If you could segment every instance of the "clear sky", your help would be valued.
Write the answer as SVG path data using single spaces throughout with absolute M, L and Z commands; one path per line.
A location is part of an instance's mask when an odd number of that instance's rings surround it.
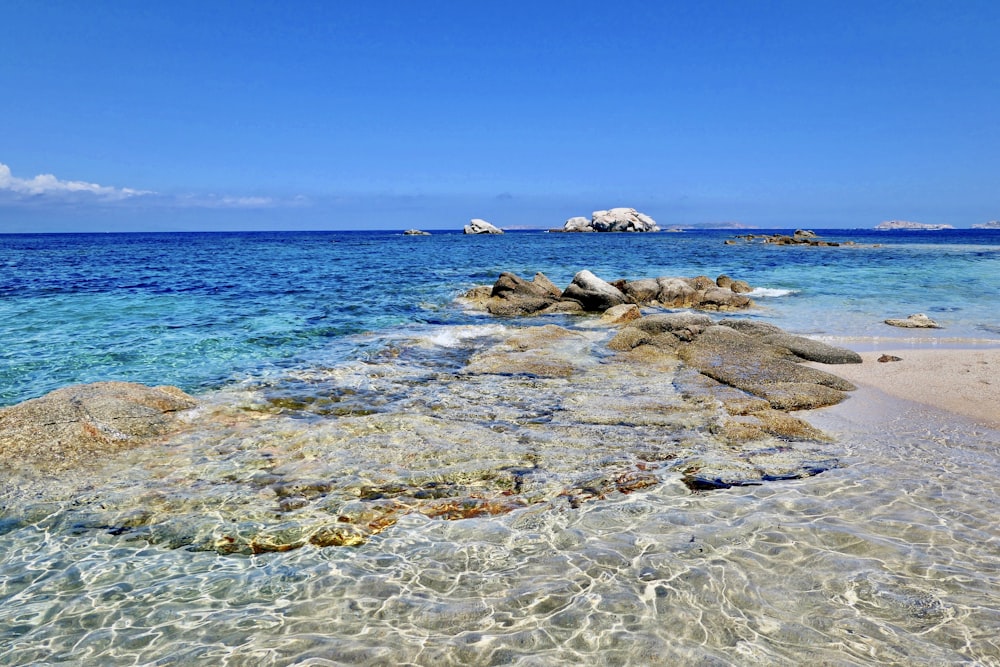
M 61 2 L 6 0 L 0 2 L 0 231 L 58 231 L 264 229 L 458 228 L 475 216 L 505 227 L 552 227 L 601 207 L 632 206 L 652 215 L 661 225 L 736 222 L 765 227 L 871 227 L 888 218 L 966 226 L 1000 218 L 1000 1 L 911 2 L 791 1 L 651 1 L 359 2 Z

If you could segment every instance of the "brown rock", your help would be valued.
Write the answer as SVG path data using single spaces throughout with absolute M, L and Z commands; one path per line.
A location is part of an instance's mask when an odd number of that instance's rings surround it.
M 601 321 L 606 324 L 617 325 L 622 325 L 641 318 L 642 314 L 639 308 L 634 304 L 621 304 L 623 305 L 614 306 L 605 311 L 601 317 Z
M 62 388 L 38 398 L 0 410 L 0 463 L 17 464 L 24 462 L 53 467 L 64 467 L 86 459 L 94 459 L 150 442 L 156 438 L 178 428 L 174 419 L 175 413 L 195 407 L 196 401 L 178 388 L 166 386 L 155 387 L 123 382 L 100 382 Z

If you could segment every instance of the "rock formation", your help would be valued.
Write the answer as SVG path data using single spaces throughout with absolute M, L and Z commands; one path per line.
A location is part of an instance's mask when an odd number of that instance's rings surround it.
M 480 219 L 472 219 L 469 224 L 465 226 L 463 230 L 465 234 L 503 234 L 504 232 L 487 221 Z
M 745 241 L 752 242 L 759 241 L 765 244 L 788 246 L 793 245 L 819 247 L 837 247 L 841 243 L 822 240 L 816 233 L 810 230 L 804 230 L 800 229 L 795 231 L 792 235 L 782 234 L 750 234 L 740 235 L 736 237 Z M 728 240 L 724 243 L 728 245 L 736 244 L 734 240 Z
M 624 304 L 643 306 L 678 308 L 692 308 L 715 311 L 732 311 L 744 309 L 754 304 L 745 293 L 752 290 L 747 283 L 720 276 L 723 288 L 706 276 L 690 278 L 666 277 L 606 282 L 588 270 L 577 272 L 568 288 L 561 291 L 540 272 L 529 282 L 511 273 L 503 272 L 491 289 L 484 286 L 473 288 L 464 295 L 466 301 L 493 314 L 507 316 L 576 312 L 603 312 L 610 308 Z
M 661 230 L 652 218 L 631 208 L 620 207 L 607 210 L 594 211 L 590 219 L 581 216 L 568 219 L 562 228 L 554 231 L 571 232 L 656 232 Z
M 894 220 L 892 221 L 886 221 L 879 224 L 873 229 L 881 231 L 908 230 L 913 230 L 936 231 L 955 228 L 951 225 L 945 224 L 932 224 L 906 221 Z
M 840 403 L 855 386 L 837 376 L 800 364 L 804 361 L 816 361 L 826 364 L 861 363 L 861 357 L 852 351 L 834 347 L 815 340 L 789 334 L 776 327 L 747 320 L 723 320 L 715 324 L 707 315 L 685 313 L 668 313 L 647 316 L 627 323 L 609 343 L 611 350 L 626 351 L 649 346 L 675 354 L 690 367 L 707 377 L 766 401 L 769 409 L 782 410 L 811 409 Z
M 404 230 L 403 235 L 412 236 L 428 236 L 431 234 L 428 232 L 416 229 L 409 229 L 405 231 Z
M 942 328 L 939 324 L 925 314 L 921 313 L 912 314 L 904 319 L 886 319 L 884 322 L 889 325 L 904 328 Z

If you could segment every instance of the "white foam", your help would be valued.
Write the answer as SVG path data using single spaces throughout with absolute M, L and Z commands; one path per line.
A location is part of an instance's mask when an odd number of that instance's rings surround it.
M 750 297 L 757 297 L 770 298 L 787 296 L 798 292 L 798 290 L 774 288 L 757 287 L 750 292 Z
M 443 347 L 453 347 L 460 346 L 466 339 L 488 336 L 501 335 L 507 328 L 501 325 L 489 325 L 485 326 L 460 326 L 443 328 L 430 335 L 423 339 L 435 345 Z

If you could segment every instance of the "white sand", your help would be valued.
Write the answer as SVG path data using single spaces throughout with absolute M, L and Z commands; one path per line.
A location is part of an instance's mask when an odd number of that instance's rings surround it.
M 930 406 L 967 417 L 1000 429 L 1000 349 L 910 349 L 862 353 L 863 363 L 831 366 L 815 364 L 816 368 L 821 368 L 861 386 L 869 386 L 894 397 Z M 884 354 L 900 357 L 903 361 L 877 362 L 878 358 Z

